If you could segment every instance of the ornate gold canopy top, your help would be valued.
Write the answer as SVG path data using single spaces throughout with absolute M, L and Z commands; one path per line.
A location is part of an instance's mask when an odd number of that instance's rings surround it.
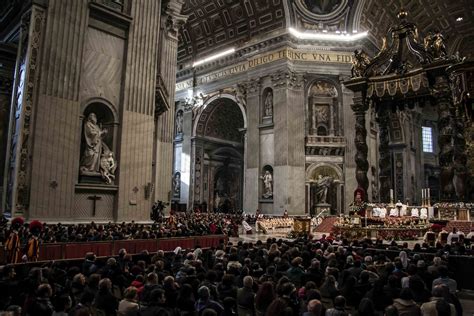
M 368 57 L 363 51 L 355 51 L 352 72 L 352 77 L 364 77 L 366 78 L 378 76 L 397 75 L 401 76 L 417 69 L 425 68 L 432 63 L 441 63 L 448 61 L 460 61 L 458 56 L 452 57 L 448 57 L 444 37 L 439 31 L 431 32 L 420 42 L 417 26 L 413 23 L 407 20 L 408 13 L 403 8 L 398 15 L 399 23 L 388 30 L 387 35 L 383 40 L 383 44 L 379 53 L 371 60 Z M 397 85 L 403 90 L 399 82 L 388 84 L 391 85 Z M 386 79 L 392 80 L 390 77 Z

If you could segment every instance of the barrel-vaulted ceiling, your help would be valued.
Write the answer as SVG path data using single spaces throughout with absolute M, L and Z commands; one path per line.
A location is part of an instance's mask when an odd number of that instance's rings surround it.
M 315 30 L 326 30 L 330 32 L 335 30 L 353 32 L 351 30 L 368 31 L 370 40 L 379 47 L 388 29 L 397 22 L 397 14 L 403 6 L 409 13 L 409 20 L 417 24 L 420 35 L 424 36 L 429 32 L 439 29 L 446 37 L 449 53 L 460 51 L 461 55 L 474 57 L 474 0 L 468 0 L 339 0 L 185 0 L 182 14 L 190 16 L 180 32 L 178 59 L 180 63 L 192 61 L 230 47 L 239 47 L 254 38 L 293 26 Z

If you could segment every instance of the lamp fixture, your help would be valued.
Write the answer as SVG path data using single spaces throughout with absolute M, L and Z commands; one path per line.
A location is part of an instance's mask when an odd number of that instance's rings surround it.
M 302 39 L 306 39 L 323 40 L 332 41 L 349 42 L 358 40 L 364 38 L 368 35 L 368 32 L 355 33 L 351 35 L 346 33 L 342 34 L 338 32 L 332 34 L 330 33 L 306 32 L 301 32 L 291 27 L 288 30 L 290 34 L 297 38 Z
M 193 63 L 192 67 L 195 67 L 200 65 L 211 61 L 224 56 L 231 54 L 235 52 L 235 48 L 231 48 L 231 49 L 226 50 L 215 54 L 208 57 L 202 59 Z

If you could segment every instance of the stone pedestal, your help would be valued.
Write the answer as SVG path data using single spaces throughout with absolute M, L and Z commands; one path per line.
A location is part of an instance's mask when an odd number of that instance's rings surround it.
M 259 202 L 259 207 L 261 214 L 273 214 L 274 212 L 274 210 L 273 199 L 260 199 Z
M 314 213 L 310 215 L 317 216 L 320 214 L 323 216 L 327 216 L 331 214 L 330 213 L 331 205 L 327 203 L 319 203 L 314 206 L 313 211 Z

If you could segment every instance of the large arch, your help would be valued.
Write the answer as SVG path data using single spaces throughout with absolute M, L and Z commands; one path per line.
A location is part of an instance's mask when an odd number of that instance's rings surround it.
M 244 144 L 244 136 L 246 125 L 245 107 L 232 96 L 227 94 L 222 94 L 209 98 L 194 119 L 192 132 L 194 145 L 193 164 L 193 204 L 209 211 L 229 212 L 237 209 L 241 209 L 243 204 Z
M 245 105 L 238 99 L 234 95 L 226 93 L 221 93 L 223 94 L 218 94 L 211 97 L 203 104 L 201 109 L 198 112 L 193 122 L 192 135 L 193 137 L 199 135 L 198 127 L 199 123 L 205 121 L 212 110 L 212 105 L 215 105 L 214 101 L 223 100 L 227 99 L 234 102 L 239 108 L 242 114 L 244 124 L 242 128 L 247 130 L 247 118 Z

